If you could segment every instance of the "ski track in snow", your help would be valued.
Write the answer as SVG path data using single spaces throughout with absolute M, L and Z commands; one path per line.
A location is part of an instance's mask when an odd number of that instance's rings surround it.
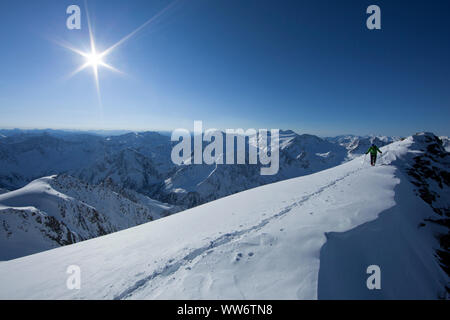
M 211 241 L 208 245 L 195 249 L 177 261 L 166 265 L 161 269 L 153 272 L 152 274 L 137 281 L 133 285 L 114 297 L 114 300 L 120 300 L 129 298 L 153 280 L 159 277 L 169 276 L 177 272 L 182 267 L 190 263 L 204 253 L 241 238 L 251 232 L 260 230 L 273 220 L 282 218 L 294 208 L 298 207 L 315 196 L 319 195 L 329 188 L 335 185 L 350 176 L 364 169 L 361 167 L 349 172 L 343 176 L 334 180 L 310 194 L 302 197 L 301 199 L 285 207 L 280 211 L 257 224 L 245 229 L 225 234 Z

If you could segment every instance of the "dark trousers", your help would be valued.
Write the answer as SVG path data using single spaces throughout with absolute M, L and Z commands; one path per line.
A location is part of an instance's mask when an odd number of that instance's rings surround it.
M 377 154 L 372 154 L 372 153 L 370 154 L 371 160 L 371 165 L 374 166 L 376 162 L 377 158 Z

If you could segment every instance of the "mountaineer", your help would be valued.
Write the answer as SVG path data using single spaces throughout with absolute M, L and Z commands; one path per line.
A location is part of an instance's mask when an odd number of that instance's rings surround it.
M 365 154 L 368 154 L 370 151 L 371 161 L 371 165 L 374 166 L 375 166 L 376 161 L 377 157 L 377 152 L 383 153 L 382 152 L 375 144 L 372 144 L 371 146 Z

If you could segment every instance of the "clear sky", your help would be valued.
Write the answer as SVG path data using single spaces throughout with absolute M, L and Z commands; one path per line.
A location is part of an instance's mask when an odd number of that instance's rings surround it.
M 85 52 L 90 51 L 89 36 L 85 2 L 74 0 L 1 0 L 0 8 L 0 127 L 39 128 L 163 130 L 181 127 L 193 130 L 193 120 L 203 120 L 205 128 L 280 128 L 321 135 L 360 134 L 409 135 L 418 131 L 431 131 L 439 135 L 450 135 L 450 29 L 449 25 L 450 1 L 307 0 L 180 0 L 113 50 L 103 61 L 123 72 L 118 73 L 99 66 L 100 105 L 95 84 L 93 68 L 89 67 L 70 77 L 71 73 L 86 62 L 86 58 L 60 45 L 66 44 Z M 97 52 L 107 49 L 170 5 L 170 0 L 87 0 Z M 82 30 L 67 30 L 66 25 L 66 8 L 73 3 L 79 5 L 82 11 Z M 366 27 L 366 7 L 375 3 L 381 7 L 382 30 L 369 31 Z

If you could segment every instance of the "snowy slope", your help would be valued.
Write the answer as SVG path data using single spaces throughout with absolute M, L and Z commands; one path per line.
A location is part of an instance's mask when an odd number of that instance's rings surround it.
M 368 298 L 432 298 L 445 297 L 445 287 L 448 283 L 448 277 L 440 266 L 435 253 L 440 244 L 434 235 L 444 227 L 433 223 L 422 223 L 425 219 L 436 215 L 432 208 L 416 194 L 405 169 L 411 166 L 411 159 L 422 154 L 420 137 L 415 136 L 382 148 L 384 154 L 378 166 L 371 167 L 360 158 L 321 172 L 252 189 L 161 219 L 116 233 L 18 259 L 0 263 L 0 299 L 152 299 L 156 298 L 304 299 L 353 297 Z M 380 265 L 382 273 L 382 290 L 369 292 L 366 287 L 366 267 L 372 264 Z M 68 275 L 66 271 L 69 265 L 78 265 L 81 269 L 81 290 L 68 290 L 66 286 Z M 448 199 L 448 194 L 442 193 L 442 197 Z M 343 292 L 335 288 L 347 288 Z
M 164 216 L 172 212 L 174 208 L 128 190 L 122 190 L 115 192 L 105 186 L 95 186 L 84 183 L 72 177 L 63 175 L 37 179 L 21 189 L 0 195 L 0 260 L 6 260 L 81 241 L 138 225 Z

